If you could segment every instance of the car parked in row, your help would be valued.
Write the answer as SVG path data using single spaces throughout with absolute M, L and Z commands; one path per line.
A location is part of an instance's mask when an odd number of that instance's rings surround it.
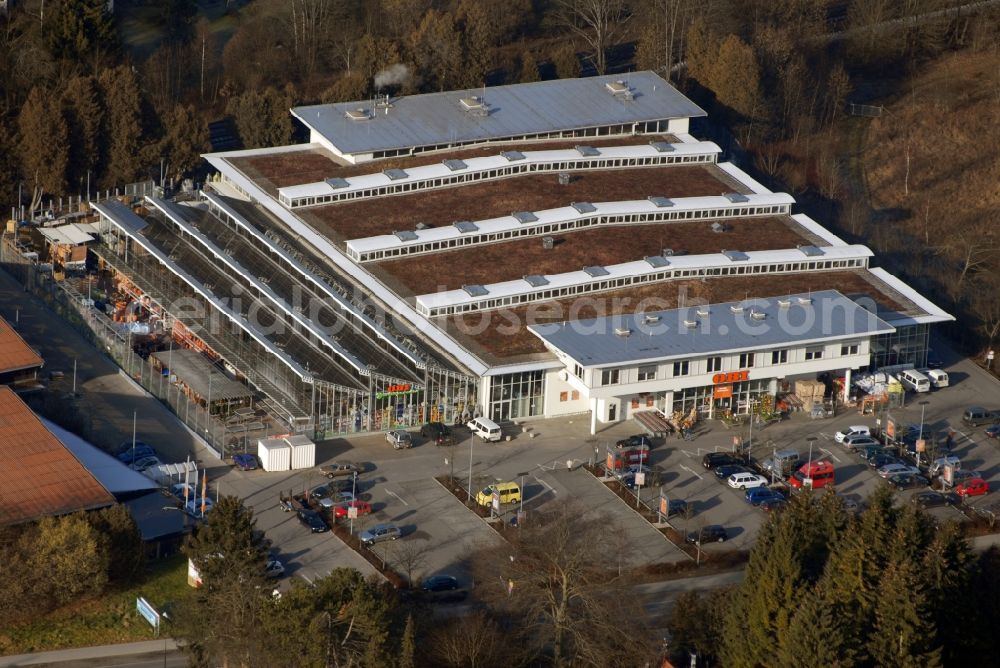
M 839 431 L 834 434 L 834 438 L 837 443 L 843 443 L 851 437 L 860 436 L 870 437 L 870 427 L 863 425 L 853 425 Z
M 334 514 L 337 519 L 346 519 L 349 514 L 349 509 L 353 508 L 356 509 L 358 516 L 366 515 L 372 513 L 372 505 L 366 502 L 357 500 L 353 500 L 336 506 L 334 509 Z
M 769 501 L 778 499 L 783 500 L 785 499 L 784 495 L 777 491 L 764 487 L 756 487 L 746 490 L 744 495 L 745 501 L 753 506 L 758 506 L 762 503 Z
M 710 470 L 719 467 L 729 465 L 740 465 L 745 463 L 744 461 L 727 452 L 714 452 L 705 454 L 702 460 L 703 467 Z
M 911 502 L 919 508 L 926 508 L 939 507 L 949 505 L 956 505 L 960 503 L 960 498 L 957 494 L 951 493 L 944 493 L 932 491 L 918 493 L 912 497 Z
M 784 510 L 788 504 L 787 500 L 783 497 L 770 497 L 765 499 L 758 504 L 758 507 L 766 512 L 774 512 Z
M 886 478 L 886 482 L 892 487 L 897 490 L 903 490 L 930 486 L 930 481 L 925 477 L 918 474 L 908 474 L 904 473 L 891 475 Z
M 133 449 L 131 442 L 122 443 L 116 457 L 119 461 L 127 465 L 130 465 L 143 458 L 152 457 L 156 457 L 156 452 L 152 447 L 141 441 L 137 441 Z
M 878 468 L 876 473 L 883 478 L 888 478 L 889 476 L 903 474 L 911 474 L 918 475 L 922 472 L 918 467 L 900 463 L 890 463 Z
M 421 584 L 421 591 L 423 595 L 432 600 L 438 602 L 456 602 L 464 600 L 468 594 L 466 590 L 461 588 L 458 579 L 453 576 L 445 574 L 438 574 L 425 579 Z
M 961 482 L 955 487 L 955 493 L 959 496 L 964 498 L 988 494 L 990 490 L 987 481 L 981 478 L 972 478 Z
M 233 462 L 235 466 L 241 470 L 246 471 L 256 470 L 258 467 L 258 461 L 255 455 L 248 453 L 233 454 Z
M 392 444 L 393 448 L 397 450 L 411 448 L 412 446 L 412 436 L 409 432 L 402 430 L 393 430 L 386 433 L 386 441 Z
M 359 536 L 360 541 L 366 546 L 370 546 L 379 542 L 388 541 L 396 541 L 401 535 L 401 531 L 397 526 L 390 524 L 380 524 L 374 526 L 367 530 L 362 532 Z
M 708 542 L 724 542 L 728 537 L 726 529 L 720 525 L 708 525 L 697 531 L 692 531 L 687 534 L 686 539 L 686 543 L 699 545 Z
M 621 449 L 625 448 L 640 447 L 652 448 L 653 446 L 651 439 L 647 435 L 641 434 L 628 436 L 627 438 L 616 441 L 616 448 Z
M 987 437 L 995 439 L 1000 439 L 1000 424 L 996 424 L 989 427 L 985 429 L 985 433 Z
M 872 447 L 881 447 L 881 443 L 875 439 L 869 436 L 859 436 L 844 440 L 843 445 L 851 451 L 856 452 L 863 448 Z
M 422 426 L 420 432 L 421 437 L 431 440 L 438 446 L 448 446 L 454 444 L 454 439 L 450 428 L 441 422 L 429 422 Z
M 320 515 L 315 511 L 306 509 L 302 509 L 297 512 L 297 516 L 300 522 L 309 528 L 312 533 L 322 533 L 328 531 L 328 527 Z
M 731 488 L 745 490 L 756 487 L 766 486 L 768 483 L 768 479 L 761 475 L 753 473 L 735 473 L 727 478 L 727 483 Z
M 335 461 L 327 465 L 321 466 L 319 470 L 321 474 L 330 479 L 341 477 L 350 477 L 356 474 L 359 475 L 364 472 L 364 468 L 357 463 L 345 461 Z
M 732 475 L 738 473 L 754 473 L 753 469 L 743 464 L 737 463 L 720 466 L 714 469 L 714 473 L 718 478 L 723 480 L 727 479 Z

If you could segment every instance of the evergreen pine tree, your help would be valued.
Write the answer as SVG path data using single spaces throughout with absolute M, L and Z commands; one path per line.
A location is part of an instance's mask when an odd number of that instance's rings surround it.
M 945 665 L 965 665 L 976 656 L 969 652 L 969 643 L 963 641 L 970 636 L 969 629 L 975 628 L 979 608 L 965 603 L 976 599 L 972 586 L 973 571 L 971 553 L 968 543 L 964 540 L 960 526 L 954 523 L 947 523 L 939 529 L 924 553 L 920 569 L 920 575 L 939 641 L 942 647 L 942 660 Z M 962 638 L 963 642 L 952 642 L 956 638 Z
M 72 78 L 66 86 L 63 93 L 63 106 L 69 132 L 69 147 L 68 178 L 70 191 L 86 188 L 88 173 L 96 186 L 101 155 L 104 151 L 104 142 L 108 139 L 102 136 L 103 112 L 101 105 L 101 93 L 94 78 L 86 76 Z
M 103 182 L 106 187 L 111 188 L 133 182 L 139 175 L 144 152 L 142 117 L 142 101 L 138 78 L 132 68 L 124 65 L 102 71 L 99 80 L 106 110 L 104 131 L 108 141 L 107 158 Z
M 401 642 L 400 655 L 398 663 L 399 668 L 415 668 L 416 665 L 415 660 L 416 647 L 415 626 L 412 614 L 408 614 L 406 619 L 406 623 Z
M 886 668 L 937 668 L 941 667 L 941 649 L 937 644 L 937 635 L 924 592 L 920 589 L 920 581 L 914 562 L 893 562 L 882 575 L 874 615 L 874 623 L 868 635 L 868 649 L 873 665 Z
M 37 208 L 41 202 L 43 194 L 60 195 L 65 191 L 68 160 L 66 150 L 68 130 L 57 98 L 44 88 L 36 86 L 31 91 L 18 116 L 19 137 L 18 142 L 21 171 L 32 190 L 31 210 Z
M 802 596 L 800 605 L 793 615 L 788 631 L 791 641 L 783 643 L 777 653 L 776 664 L 783 666 L 823 666 L 827 668 L 851 668 L 862 665 L 859 658 L 865 654 L 860 651 L 858 639 L 850 635 L 849 629 L 837 618 L 829 596 L 829 585 L 824 583 L 809 590 Z

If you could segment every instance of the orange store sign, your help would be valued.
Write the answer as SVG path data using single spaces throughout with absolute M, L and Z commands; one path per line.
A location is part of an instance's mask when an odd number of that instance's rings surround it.
M 731 398 L 733 393 L 733 386 L 730 384 L 726 384 L 724 385 L 715 385 L 713 392 L 713 398 L 718 399 Z
M 749 380 L 749 370 L 742 370 L 733 372 L 715 374 L 712 378 L 713 384 L 720 384 L 740 382 Z

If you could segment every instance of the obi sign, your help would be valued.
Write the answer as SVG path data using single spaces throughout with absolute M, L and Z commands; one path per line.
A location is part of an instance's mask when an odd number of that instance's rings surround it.
M 411 384 L 399 384 L 387 386 L 383 392 L 381 391 L 376 393 L 376 399 L 380 399 L 387 397 L 399 396 L 413 394 L 414 394 L 420 391 L 413 388 Z
M 713 384 L 722 384 L 740 382 L 749 380 L 749 370 L 742 370 L 728 373 L 718 373 L 712 376 L 712 380 Z

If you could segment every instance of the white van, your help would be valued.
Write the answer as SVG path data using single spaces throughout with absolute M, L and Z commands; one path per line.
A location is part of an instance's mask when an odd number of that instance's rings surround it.
M 921 393 L 930 391 L 930 381 L 924 374 L 914 369 L 908 369 L 899 372 L 899 379 L 904 386 L 916 392 Z
M 491 420 L 485 417 L 478 417 L 466 424 L 471 431 L 485 441 L 493 442 L 497 442 L 501 440 L 502 434 L 500 426 Z
M 923 373 L 928 377 L 928 378 L 932 386 L 937 389 L 949 386 L 949 380 L 947 372 L 940 369 L 931 369 Z

